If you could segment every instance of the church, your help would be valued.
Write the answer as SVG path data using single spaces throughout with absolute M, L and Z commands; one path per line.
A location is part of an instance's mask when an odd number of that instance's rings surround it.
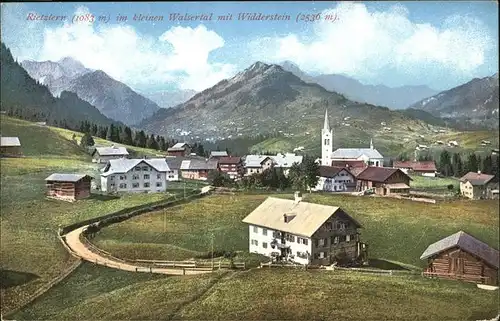
M 324 126 L 322 130 L 322 149 L 321 166 L 332 166 L 332 162 L 343 161 L 364 161 L 369 166 L 383 167 L 384 159 L 382 155 L 374 148 L 372 139 L 370 142 L 370 148 L 339 148 L 333 151 L 333 129 L 330 129 L 327 111 L 325 112 Z

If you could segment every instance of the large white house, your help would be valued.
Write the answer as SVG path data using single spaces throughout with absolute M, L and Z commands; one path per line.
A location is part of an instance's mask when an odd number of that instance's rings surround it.
M 374 148 L 372 139 L 370 142 L 370 148 L 339 148 L 333 151 L 333 129 L 330 129 L 327 111 L 325 111 L 325 115 L 324 126 L 322 130 L 322 152 L 321 165 L 326 166 L 331 166 L 333 161 L 346 161 L 363 160 L 367 165 L 374 166 L 383 167 L 384 159 L 382 155 Z
M 101 179 L 101 190 L 105 192 L 165 192 L 167 185 L 167 174 L 170 170 L 166 161 L 164 158 L 150 159 L 123 159 L 111 159 L 102 170 Z
M 358 229 L 362 226 L 355 220 L 338 207 L 303 202 L 301 197 L 297 192 L 294 200 L 269 197 L 244 219 L 243 222 L 249 224 L 249 252 L 256 253 L 271 257 L 281 257 L 299 264 L 306 264 L 329 265 L 339 260 L 358 261 L 366 248 L 364 244 L 360 242 Z

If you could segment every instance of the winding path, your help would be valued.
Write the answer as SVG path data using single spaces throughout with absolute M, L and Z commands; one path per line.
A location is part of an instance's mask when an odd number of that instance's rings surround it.
M 194 270 L 187 268 L 151 268 L 127 263 L 103 256 L 88 249 L 86 245 L 80 241 L 80 236 L 87 227 L 88 225 L 76 229 L 70 232 L 65 235 L 67 245 L 74 254 L 80 258 L 93 263 L 122 270 L 134 272 L 140 272 L 155 273 L 171 275 L 188 275 L 208 273 L 212 273 L 212 270 Z

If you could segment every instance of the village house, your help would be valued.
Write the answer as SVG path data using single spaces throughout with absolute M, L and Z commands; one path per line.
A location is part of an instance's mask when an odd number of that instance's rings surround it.
M 180 181 L 181 176 L 180 172 L 180 168 L 183 160 L 187 159 L 189 159 L 184 157 L 166 156 L 166 158 L 165 159 L 169 168 L 169 171 L 167 171 L 167 181 Z
M 475 200 L 480 199 L 489 199 L 498 198 L 498 183 L 494 182 L 493 183 L 494 175 L 483 174 L 480 171 L 476 172 L 470 172 L 463 176 L 460 180 L 460 192 L 462 196 Z
M 21 144 L 19 138 L 17 137 L 5 137 L 1 136 L 0 139 L 0 155 L 4 157 L 18 157 L 22 156 Z
M 161 158 L 149 159 L 123 159 L 111 159 L 102 170 L 101 177 L 101 188 L 103 192 L 113 193 L 114 192 L 164 192 L 167 187 L 167 174 L 170 170 L 165 159 Z
M 74 201 L 90 197 L 91 191 L 91 184 L 92 176 L 81 174 L 64 174 L 54 173 L 45 179 L 47 191 L 46 192 L 46 197 L 68 201 Z
M 192 159 L 187 160 L 183 160 L 180 167 L 182 178 L 188 179 L 201 180 L 208 180 L 208 175 L 210 171 L 215 171 L 219 169 L 217 160 Z
M 361 242 L 359 230 L 362 226 L 344 211 L 338 207 L 302 202 L 300 194 L 296 192 L 294 200 L 269 197 L 244 219 L 243 222 L 249 224 L 249 252 L 282 259 L 305 265 L 330 265 L 336 263 L 340 265 L 356 263 L 360 263 L 366 259 L 367 246 Z
M 363 161 L 361 160 L 355 160 L 353 161 L 332 161 L 332 162 L 331 166 L 336 167 L 346 167 L 352 175 L 353 174 L 355 178 L 356 177 L 366 168 L 369 166 Z
M 319 166 L 319 179 L 316 187 L 311 190 L 315 191 L 336 192 L 343 192 L 354 191 L 356 184 L 356 180 L 354 175 L 349 171 L 347 167 Z
M 228 176 L 232 179 L 237 179 L 242 177 L 244 173 L 244 169 L 243 164 L 241 157 L 230 156 L 228 157 L 222 157 L 218 159 L 219 169 L 222 172 L 228 174 Z
M 222 157 L 227 157 L 229 156 L 227 152 L 228 151 L 212 151 L 211 150 L 209 159 L 218 159 Z
M 460 231 L 428 246 L 419 259 L 427 260 L 428 264 L 425 270 L 424 275 L 442 278 L 462 280 L 470 282 L 479 283 L 490 285 L 498 285 L 499 255 L 499 251 L 463 231 Z
M 110 146 L 112 147 L 96 147 L 92 154 L 92 162 L 99 163 L 106 163 L 110 160 L 116 159 L 125 158 L 129 156 L 129 154 L 126 148 L 124 147 L 118 147 L 114 145 Z
M 382 155 L 374 148 L 372 139 L 370 142 L 370 148 L 339 148 L 334 151 L 333 148 L 333 129 L 330 129 L 327 111 L 325 111 L 324 128 L 323 126 L 321 138 L 322 146 L 322 152 L 321 165 L 326 166 L 331 166 L 333 161 L 360 160 L 364 161 L 367 165 L 374 166 L 383 167 L 384 159 Z
M 410 190 L 410 182 L 412 179 L 400 169 L 379 167 L 368 167 L 356 177 L 357 181 L 357 185 L 356 190 L 361 192 L 370 189 L 374 189 L 375 194 L 379 195 L 402 194 L 408 194 Z
M 167 154 L 170 156 L 188 156 L 191 154 L 191 150 L 190 146 L 186 143 L 178 143 L 167 149 Z
M 288 174 L 289 170 L 294 163 L 300 164 L 303 160 L 303 156 L 291 153 L 287 153 L 283 154 L 278 153 L 277 155 L 246 155 L 244 164 L 245 170 L 245 176 L 262 173 L 264 171 L 269 168 L 274 167 L 283 169 L 283 173 L 286 175 Z
M 431 177 L 435 177 L 437 169 L 434 161 L 394 161 L 393 166 L 394 168 L 398 168 L 407 174 L 409 173 L 424 176 Z

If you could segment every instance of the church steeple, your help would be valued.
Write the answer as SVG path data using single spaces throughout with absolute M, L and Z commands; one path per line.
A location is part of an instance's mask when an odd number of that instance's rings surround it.
M 328 132 L 330 131 L 330 128 L 328 118 L 327 110 L 325 110 L 324 128 L 323 129 Z
M 373 143 L 373 141 L 371 138 L 370 143 L 370 149 L 374 150 L 372 149 L 374 149 Z

